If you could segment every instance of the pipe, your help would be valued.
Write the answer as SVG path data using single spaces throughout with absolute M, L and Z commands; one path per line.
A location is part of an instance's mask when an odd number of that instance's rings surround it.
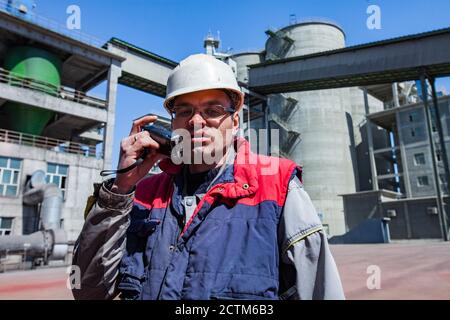
M 65 231 L 61 229 L 56 230 L 50 230 L 40 231 L 27 235 L 4 236 L 0 238 L 0 253 L 5 254 L 14 254 L 21 253 L 26 251 L 27 256 L 38 257 L 44 257 L 47 261 L 49 257 L 52 260 L 57 260 L 64 259 L 67 253 L 68 249 L 67 239 Z
M 60 229 L 60 223 L 62 207 L 62 202 L 63 198 L 62 193 L 59 187 L 54 184 L 44 184 L 28 190 L 27 191 L 27 187 L 23 196 L 23 202 L 28 205 L 35 205 L 41 203 L 41 230 Z
M 50 243 L 52 239 L 48 232 L 39 231 L 29 235 L 25 235 L 5 236 L 1 238 L 0 243 L 0 253 L 18 253 L 22 252 L 26 250 L 28 256 L 39 256 L 43 252 L 51 250 L 52 244 Z
M 60 223 L 63 197 L 60 188 L 54 184 L 46 184 L 44 171 L 40 170 L 34 172 L 31 178 L 26 184 L 23 196 L 23 202 L 27 205 L 35 205 L 40 203 L 40 221 L 41 219 L 40 231 L 27 235 L 17 235 L 0 237 L 0 253 L 20 253 L 25 251 L 29 257 L 43 256 L 46 262 L 49 258 L 53 260 L 64 259 L 67 253 L 68 249 L 67 239 L 65 231 L 60 227 Z
M 394 105 L 395 107 L 399 107 L 400 105 L 399 100 L 399 96 L 398 92 L 397 83 L 395 82 L 393 83 L 392 84 L 392 90 Z

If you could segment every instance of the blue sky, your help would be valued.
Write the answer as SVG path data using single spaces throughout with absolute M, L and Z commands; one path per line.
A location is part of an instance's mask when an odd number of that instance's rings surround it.
M 321 17 L 330 19 L 338 23 L 345 30 L 347 46 L 443 28 L 450 27 L 450 0 L 382 0 L 378 1 L 360 0 L 281 0 L 275 1 L 237 0 L 197 0 L 129 0 L 125 1 L 109 0 L 35 0 L 37 13 L 65 25 L 68 15 L 65 11 L 69 5 L 78 5 L 81 10 L 81 31 L 106 41 L 112 37 L 116 37 L 173 60 L 178 61 L 194 53 L 203 52 L 203 39 L 210 30 L 215 35 L 219 30 L 223 49 L 232 48 L 233 53 L 264 48 L 266 37 L 264 31 L 270 28 L 276 29 L 288 25 L 290 15 L 295 14 L 298 21 L 304 19 Z M 114 167 L 117 162 L 120 139 L 128 134 L 132 120 L 143 114 L 152 112 L 166 116 L 161 99 L 120 85 L 118 94 L 113 161 Z M 368 5 L 378 5 L 381 10 L 381 30 L 369 30 L 366 25 L 366 21 L 369 16 L 366 12 Z M 105 96 L 105 90 L 103 85 L 93 90 L 94 95 Z M 445 86 L 450 93 L 450 81 L 446 80 L 438 81 L 438 88 Z

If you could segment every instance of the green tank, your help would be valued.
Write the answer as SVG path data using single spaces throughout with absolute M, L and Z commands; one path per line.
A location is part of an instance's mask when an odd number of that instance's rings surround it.
M 3 68 L 23 77 L 43 82 L 42 83 L 30 82 L 31 85 L 50 95 L 56 95 L 59 86 L 61 82 L 60 76 L 61 62 L 57 57 L 41 49 L 25 46 L 20 46 L 10 49 L 6 56 Z M 4 109 L 6 116 L 7 129 L 37 135 L 41 135 L 44 129 L 50 120 L 54 116 L 54 112 L 29 106 L 14 102 L 9 102 L 4 105 Z M 10 85 L 18 85 L 17 81 L 11 80 Z

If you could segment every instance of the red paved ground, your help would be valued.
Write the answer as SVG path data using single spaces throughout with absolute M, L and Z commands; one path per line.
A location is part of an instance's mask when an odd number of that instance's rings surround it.
M 14 300 L 18 299 L 33 300 L 39 299 L 46 300 L 51 300 L 55 299 L 62 300 L 66 300 L 73 299 L 70 290 L 67 289 L 66 284 L 66 267 L 50 268 L 34 270 L 20 271 L 11 271 L 4 273 L 0 273 L 0 300 Z
M 335 245 L 331 247 L 342 278 L 347 299 L 450 299 L 450 243 L 440 242 L 406 242 L 395 244 L 353 245 Z M 369 276 L 366 269 L 371 265 L 379 266 L 381 273 L 380 289 L 368 290 L 366 283 Z
M 347 299 L 450 299 L 450 243 L 438 242 L 405 242 L 407 243 L 366 245 L 333 245 L 331 248 L 340 271 Z M 72 295 L 66 287 L 66 268 L 53 268 L 28 271 L 20 271 L 0 273 L 0 299 L 72 299 Z M 381 272 L 380 289 L 368 290 L 366 283 L 369 275 L 366 268 L 371 265 L 379 266 Z

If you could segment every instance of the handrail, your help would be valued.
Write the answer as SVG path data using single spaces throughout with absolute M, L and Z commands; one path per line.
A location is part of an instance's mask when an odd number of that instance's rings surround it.
M 20 132 L 3 129 L 0 129 L 0 142 L 11 143 L 21 145 L 41 148 L 57 152 L 81 155 L 87 157 L 94 157 L 98 159 L 102 158 L 101 154 L 96 152 L 96 146 L 92 145 L 82 144 L 65 140 L 61 140 L 48 137 L 39 136 Z
M 103 109 L 107 107 L 107 103 L 105 100 L 95 97 L 86 95 L 86 93 L 62 86 L 58 86 L 39 80 L 17 74 L 4 69 L 0 68 L 0 83 L 6 83 L 12 86 L 39 91 L 59 98 L 94 107 Z

